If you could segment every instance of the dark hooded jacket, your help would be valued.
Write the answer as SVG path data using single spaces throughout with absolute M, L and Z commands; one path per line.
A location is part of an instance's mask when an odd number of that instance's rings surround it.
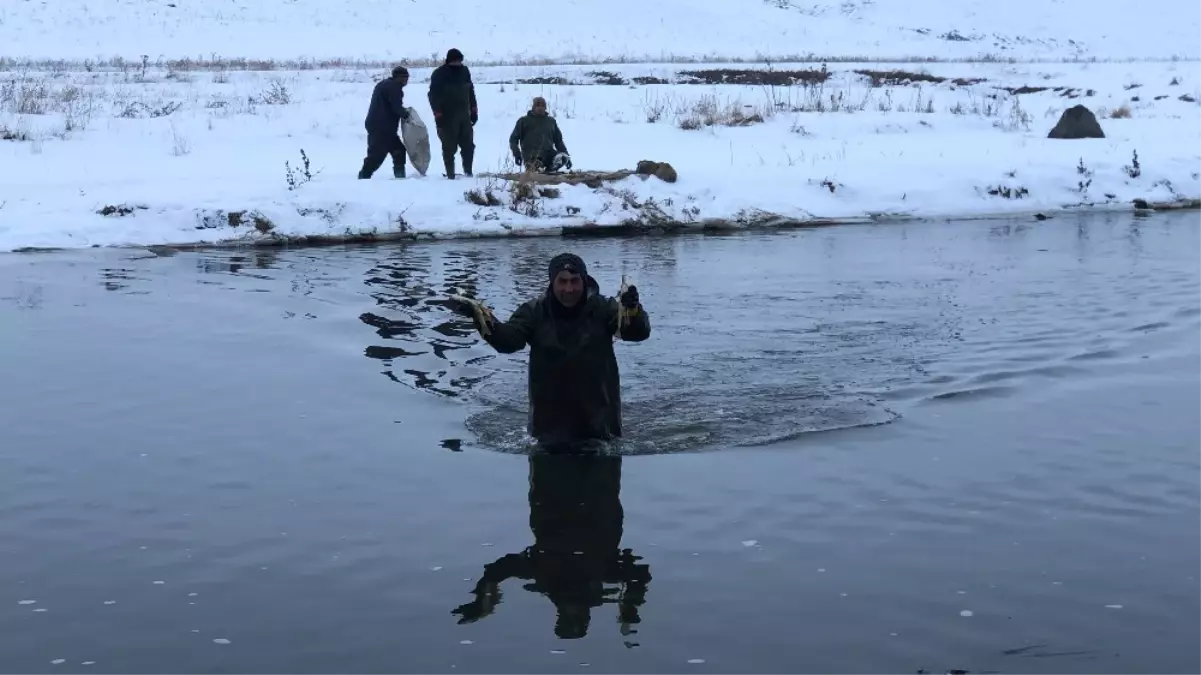
M 428 98 L 432 110 L 436 117 L 443 117 L 449 119 L 468 119 L 476 114 L 477 104 L 474 87 L 469 69 L 466 65 L 454 65 L 444 64 L 434 70 L 431 75 Z
M 557 120 L 548 113 L 537 114 L 531 109 L 527 114 L 518 119 L 509 138 L 511 152 L 515 156 L 520 154 L 524 163 L 528 166 L 552 149 L 558 152 L 568 153 Z
M 392 76 L 376 84 L 372 94 L 367 115 L 365 119 L 365 127 L 368 132 L 387 133 L 395 132 L 400 122 L 404 108 L 404 94 L 403 87 L 400 81 Z
M 506 323 L 496 322 L 485 339 L 500 353 L 514 353 L 529 345 L 528 392 L 529 399 L 528 432 L 543 445 L 569 444 L 591 439 L 612 439 L 622 435 L 620 379 L 613 343 L 615 334 L 625 341 L 643 341 L 650 337 L 650 323 L 645 311 L 637 311 L 626 326 L 619 329 L 617 300 L 601 296 L 596 280 L 588 275 L 585 298 L 570 311 L 555 300 L 549 284 L 544 294 L 519 306 Z

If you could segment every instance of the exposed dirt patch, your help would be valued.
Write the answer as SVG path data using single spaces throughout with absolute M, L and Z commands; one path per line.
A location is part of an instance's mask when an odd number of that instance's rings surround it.
M 218 229 L 223 227 L 236 228 L 244 226 L 253 226 L 258 232 L 266 234 L 274 230 L 276 226 L 267 218 L 256 211 L 218 211 L 206 211 L 198 213 L 199 222 L 195 229 Z
M 792 70 L 730 69 L 719 69 L 680 71 L 681 84 L 730 84 L 764 86 L 789 86 L 797 84 L 815 84 L 825 82 L 829 76 L 827 69 L 815 70 Z
M 1048 90 L 1048 87 L 1039 87 L 1023 86 L 1018 88 L 1006 87 L 996 87 L 999 89 L 1006 91 L 1012 95 L 1017 95 L 1039 93 Z
M 947 78 L 940 77 L 929 74 L 898 70 L 883 71 L 877 70 L 860 69 L 853 71 L 857 74 L 867 77 L 873 87 L 888 86 L 901 86 L 923 82 L 938 84 L 946 81 Z
M 130 205 L 123 204 L 119 205 L 107 205 L 95 212 L 102 216 L 113 216 L 122 217 L 132 215 L 137 210 L 146 210 L 150 207 L 143 205 Z
M 601 85 L 626 85 L 628 82 L 617 74 L 610 71 L 590 71 L 585 74 L 594 79 L 595 83 Z
M 952 80 L 952 84 L 959 86 L 973 86 L 987 81 L 987 78 L 956 78 Z
M 632 78 L 633 82 L 640 85 L 663 84 L 669 84 L 668 80 L 662 78 L 651 76 L 639 76 Z
M 569 84 L 569 80 L 563 77 L 554 76 L 556 77 L 547 77 L 521 78 L 516 80 L 517 84 L 540 85 L 565 85 Z

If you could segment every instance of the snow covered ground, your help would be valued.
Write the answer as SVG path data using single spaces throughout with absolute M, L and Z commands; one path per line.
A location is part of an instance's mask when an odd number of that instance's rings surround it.
M 476 179 L 442 178 L 436 138 L 429 176 L 394 180 L 388 162 L 370 182 L 355 179 L 366 146 L 362 120 L 377 70 L 235 71 L 0 71 L 0 142 L 0 249 L 250 241 L 309 236 L 467 236 L 558 232 L 565 226 L 660 222 L 748 224 L 780 217 L 799 220 L 964 216 L 1055 211 L 1076 204 L 1129 208 L 1133 199 L 1161 202 L 1201 198 L 1201 74 L 1191 62 L 1024 64 L 988 63 L 887 64 L 830 63 L 826 82 L 775 86 L 715 84 L 685 73 L 728 66 L 677 65 L 576 66 L 478 67 L 473 70 L 482 114 L 476 129 Z M 534 95 L 545 95 L 562 128 L 577 170 L 631 169 L 639 160 L 670 161 L 680 176 L 675 184 L 634 176 L 598 189 L 580 185 L 517 201 L 506 182 L 477 174 L 503 169 L 508 161 L 507 135 Z M 1051 141 L 1045 137 L 1064 109 L 1081 102 L 1097 113 L 1107 139 Z M 406 98 L 428 120 L 427 69 L 415 69 Z M 476 206 L 466 193 L 497 196 L 498 206 Z M 771 69 L 821 71 L 821 64 L 773 64 Z M 311 181 L 303 177 L 301 150 L 311 161 Z M 874 75 L 899 68 L 910 75 Z M 288 185 L 288 168 L 299 184 Z
M 1201 56 L 1201 8 L 1195 0 L 1152 0 L 1145 2 L 1096 2 L 1092 0 L 957 0 L 948 3 L 931 0 L 605 0 L 521 0 L 515 3 L 492 0 L 349 0 L 341 2 L 322 0 L 7 0 L 0 4 L 0 56 L 57 59 L 158 58 L 209 57 L 213 54 L 258 58 L 340 58 L 391 59 L 440 57 L 450 46 L 461 48 L 472 62 L 601 59 L 634 60 L 764 58 L 778 60 L 809 54 L 827 58 L 854 56 L 867 59 L 1003 57 L 1060 59 L 1078 57 L 1127 58 L 1178 57 L 1195 59 Z

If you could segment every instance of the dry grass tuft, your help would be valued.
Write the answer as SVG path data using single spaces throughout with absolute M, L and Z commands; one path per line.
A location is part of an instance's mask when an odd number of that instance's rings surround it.
M 771 107 L 747 105 L 737 98 L 721 103 L 716 95 L 705 95 L 691 105 L 677 109 L 677 126 L 684 130 L 697 130 L 714 126 L 741 127 L 761 123 L 772 116 L 775 112 Z

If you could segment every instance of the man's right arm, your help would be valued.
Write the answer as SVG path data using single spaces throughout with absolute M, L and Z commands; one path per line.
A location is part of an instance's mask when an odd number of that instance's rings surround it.
M 495 321 L 489 324 L 489 334 L 482 337 L 499 352 L 503 354 L 514 353 L 524 348 L 530 341 L 533 336 L 536 325 L 535 303 L 531 301 L 525 303 L 518 307 L 506 322 Z

